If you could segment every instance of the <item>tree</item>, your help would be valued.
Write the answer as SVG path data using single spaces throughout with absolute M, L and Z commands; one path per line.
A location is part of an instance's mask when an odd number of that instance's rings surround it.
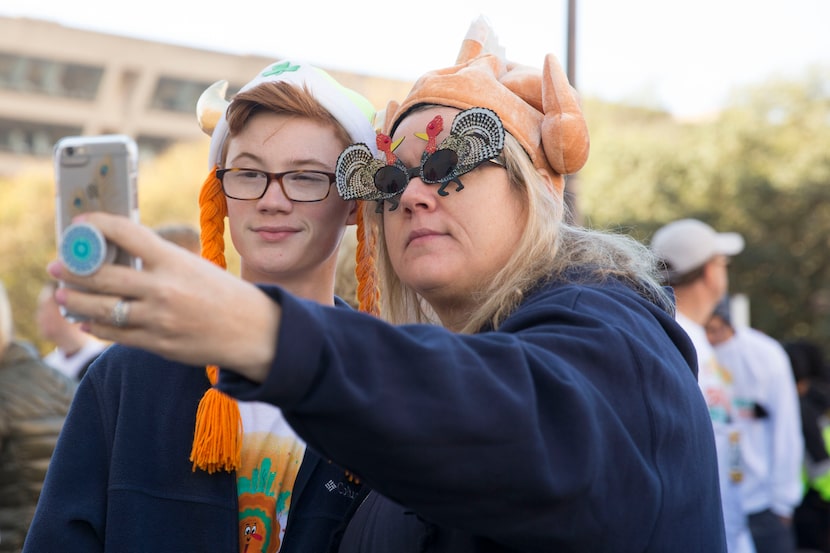
M 590 161 L 580 174 L 580 204 L 586 219 L 594 226 L 628 232 L 647 243 L 658 227 L 675 218 L 696 217 L 718 229 L 740 231 L 748 243 L 745 251 L 734 259 L 731 269 L 731 291 L 749 295 L 753 325 L 778 339 L 809 338 L 824 343 L 830 329 L 830 262 L 826 254 L 830 232 L 830 105 L 830 68 L 815 68 L 802 81 L 776 81 L 736 92 L 730 105 L 716 119 L 691 123 L 672 122 L 665 114 L 642 109 L 586 103 L 586 111 L 592 134 L 592 151 Z

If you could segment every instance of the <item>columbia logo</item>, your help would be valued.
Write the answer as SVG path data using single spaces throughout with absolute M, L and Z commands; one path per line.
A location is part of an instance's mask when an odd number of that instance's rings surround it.
M 338 486 L 333 480 L 329 480 L 325 485 L 325 486 L 329 492 L 336 490 Z

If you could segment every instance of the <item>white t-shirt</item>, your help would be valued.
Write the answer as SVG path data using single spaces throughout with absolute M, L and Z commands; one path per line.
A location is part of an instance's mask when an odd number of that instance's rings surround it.
M 55 369 L 69 377 L 77 380 L 82 369 L 87 366 L 89 362 L 98 356 L 109 344 L 94 339 L 90 339 L 83 345 L 81 349 L 71 356 L 67 357 L 63 351 L 57 348 L 44 357 L 44 362 Z

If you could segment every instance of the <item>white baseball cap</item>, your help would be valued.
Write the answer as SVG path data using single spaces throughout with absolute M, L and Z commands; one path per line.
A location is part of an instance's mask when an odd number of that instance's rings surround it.
M 668 224 L 660 228 L 654 235 L 651 242 L 651 248 L 655 255 L 667 264 L 671 275 L 684 275 L 702 266 L 715 255 L 733 256 L 741 252 L 744 248 L 744 239 L 740 234 L 733 232 L 719 233 L 707 224 L 695 219 L 681 219 Z

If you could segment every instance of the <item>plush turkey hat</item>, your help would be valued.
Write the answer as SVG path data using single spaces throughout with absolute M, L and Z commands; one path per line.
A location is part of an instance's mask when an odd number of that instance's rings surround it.
M 414 107 L 421 104 L 433 104 L 454 107 L 462 110 L 474 107 L 484 107 L 494 110 L 500 117 L 507 131 L 517 139 L 531 159 L 536 168 L 551 171 L 560 194 L 564 185 L 561 175 L 574 173 L 581 169 L 587 160 L 589 149 L 588 130 L 577 97 L 556 57 L 551 54 L 546 55 L 542 70 L 506 61 L 490 26 L 482 17 L 473 22 L 463 42 L 454 66 L 429 72 L 420 77 L 402 103 L 390 102 L 386 109 L 385 132 L 391 136 L 402 118 Z

